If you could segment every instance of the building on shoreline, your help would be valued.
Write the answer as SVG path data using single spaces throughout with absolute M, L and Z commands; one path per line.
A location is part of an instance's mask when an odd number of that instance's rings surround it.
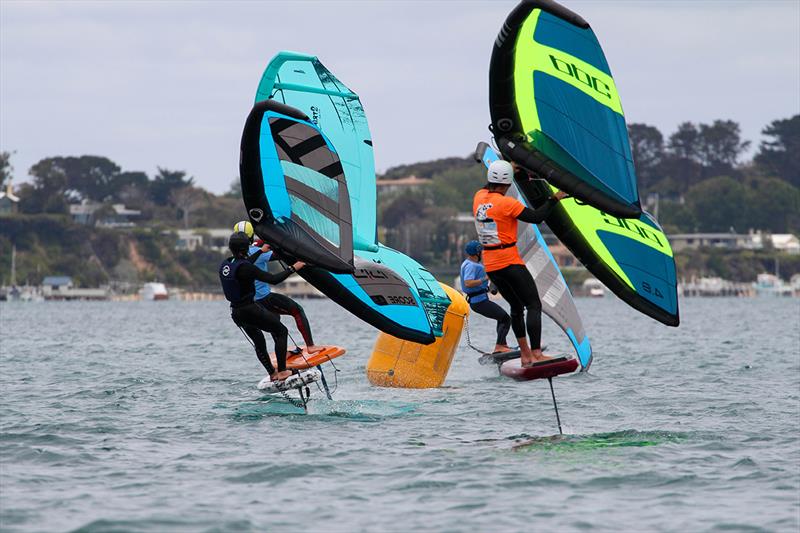
M 71 204 L 69 207 L 69 212 L 74 222 L 85 225 L 93 225 L 112 228 L 128 228 L 136 226 L 132 219 L 141 216 L 141 211 L 127 208 L 124 204 L 115 204 L 109 205 L 85 200 L 79 204 Z
M 193 229 L 182 229 L 164 232 L 166 234 L 174 233 L 177 237 L 174 246 L 177 251 L 194 251 L 198 249 L 210 249 L 218 251 L 221 253 L 227 253 L 228 249 L 228 240 L 232 232 L 231 228 L 197 228 Z
M 41 294 L 45 300 L 107 300 L 110 296 L 110 291 L 108 287 L 92 288 L 75 288 L 71 278 L 67 276 L 49 276 L 44 278 L 42 285 Z
M 800 254 L 800 239 L 792 234 L 771 234 L 760 231 L 751 231 L 747 234 L 727 233 L 699 233 L 670 235 L 669 240 L 674 252 L 678 252 L 688 249 L 712 248 L 732 250 L 760 250 L 768 248 L 791 254 Z
M 433 183 L 433 179 L 419 178 L 415 175 L 411 175 L 403 178 L 395 179 L 376 179 L 376 186 L 380 193 L 391 193 L 399 191 L 403 191 L 416 190 L 422 187 L 428 186 Z

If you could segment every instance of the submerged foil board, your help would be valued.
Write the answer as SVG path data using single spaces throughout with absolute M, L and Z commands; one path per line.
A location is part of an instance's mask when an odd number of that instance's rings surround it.
M 322 345 L 322 350 L 312 354 L 308 353 L 305 347 L 301 347 L 303 352 L 296 354 L 290 353 L 286 362 L 287 369 L 294 370 L 303 370 L 316 367 L 329 361 L 345 354 L 346 350 L 342 347 L 330 345 Z M 273 365 L 277 367 L 277 361 L 274 353 L 270 354 Z
M 577 370 L 580 365 L 576 359 L 564 356 L 549 361 L 545 361 L 537 363 L 529 367 L 522 367 L 520 361 L 514 360 L 505 362 L 500 368 L 501 375 L 508 377 L 517 381 L 527 381 L 537 379 L 551 378 L 559 375 L 573 372 Z
M 297 389 L 321 379 L 321 373 L 317 368 L 312 368 L 293 375 L 281 382 L 272 382 L 269 376 L 264 377 L 257 386 L 258 389 L 268 393 L 284 392 L 290 390 Z

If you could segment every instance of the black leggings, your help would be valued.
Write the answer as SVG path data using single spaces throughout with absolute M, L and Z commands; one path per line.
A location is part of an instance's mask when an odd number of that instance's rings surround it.
M 530 347 L 534 350 L 541 348 L 541 315 L 542 309 L 536 285 L 532 276 L 524 265 L 514 264 L 501 269 L 487 273 L 490 280 L 496 285 L 499 292 L 510 305 L 511 325 L 516 338 L 520 339 L 525 338 L 527 328 L 527 334 L 530 339 Z M 527 309 L 527 319 L 523 315 Z
M 231 312 L 233 321 L 244 330 L 248 337 L 253 341 L 258 359 L 270 374 L 275 373 L 267 348 L 265 339 L 262 330 L 270 333 L 275 344 L 275 349 L 278 371 L 286 370 L 287 341 L 288 329 L 282 325 L 278 316 L 255 303 L 236 308 L 232 308 Z
M 511 324 L 511 319 L 502 307 L 488 299 L 477 302 L 470 302 L 470 306 L 472 310 L 486 317 L 497 321 L 496 330 L 497 334 L 496 345 L 507 345 L 507 337 Z
M 266 297 L 257 301 L 265 306 L 268 310 L 281 315 L 291 315 L 295 320 L 297 327 L 303 338 L 307 346 L 314 346 L 310 325 L 302 307 L 290 298 L 281 294 L 270 292 Z

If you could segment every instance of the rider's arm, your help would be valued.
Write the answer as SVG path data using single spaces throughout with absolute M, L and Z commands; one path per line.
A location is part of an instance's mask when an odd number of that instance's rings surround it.
M 476 287 L 477 287 L 483 284 L 485 280 L 481 279 L 466 279 L 468 280 L 464 280 L 464 285 L 469 288 Z
M 286 279 L 296 271 L 291 267 L 277 274 L 272 274 L 266 271 L 260 269 L 250 263 L 244 263 L 237 269 L 237 278 L 246 279 L 253 279 L 271 284 L 278 284 Z
M 550 214 L 552 210 L 559 201 L 554 197 L 550 197 L 542 206 L 536 209 L 532 209 L 528 207 L 525 207 L 516 218 L 521 221 L 531 223 L 538 224 L 544 221 Z

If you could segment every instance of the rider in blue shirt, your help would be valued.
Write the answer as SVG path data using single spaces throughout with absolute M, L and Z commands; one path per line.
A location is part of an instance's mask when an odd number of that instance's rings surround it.
M 306 351 L 311 354 L 322 350 L 322 348 L 314 345 L 310 324 L 302 307 L 296 302 L 287 296 L 272 292 L 268 283 L 256 281 L 255 286 L 256 291 L 255 301 L 271 311 L 280 315 L 291 315 L 295 320 L 297 327 L 303 338 L 306 345 Z M 261 254 L 254 262 L 255 266 L 267 272 L 269 261 L 276 259 L 271 249 Z M 235 230 L 245 232 L 251 239 L 255 236 L 252 224 L 248 221 L 242 221 L 233 226 Z M 250 250 L 251 254 L 262 248 L 251 244 Z
M 499 305 L 491 301 L 488 296 L 489 288 L 489 280 L 481 260 L 482 245 L 478 241 L 472 240 L 465 247 L 466 258 L 462 264 L 460 274 L 462 292 L 465 293 L 471 309 L 477 313 L 497 321 L 496 332 L 497 332 L 496 343 L 493 353 L 512 351 L 506 340 L 511 324 L 511 317 Z

